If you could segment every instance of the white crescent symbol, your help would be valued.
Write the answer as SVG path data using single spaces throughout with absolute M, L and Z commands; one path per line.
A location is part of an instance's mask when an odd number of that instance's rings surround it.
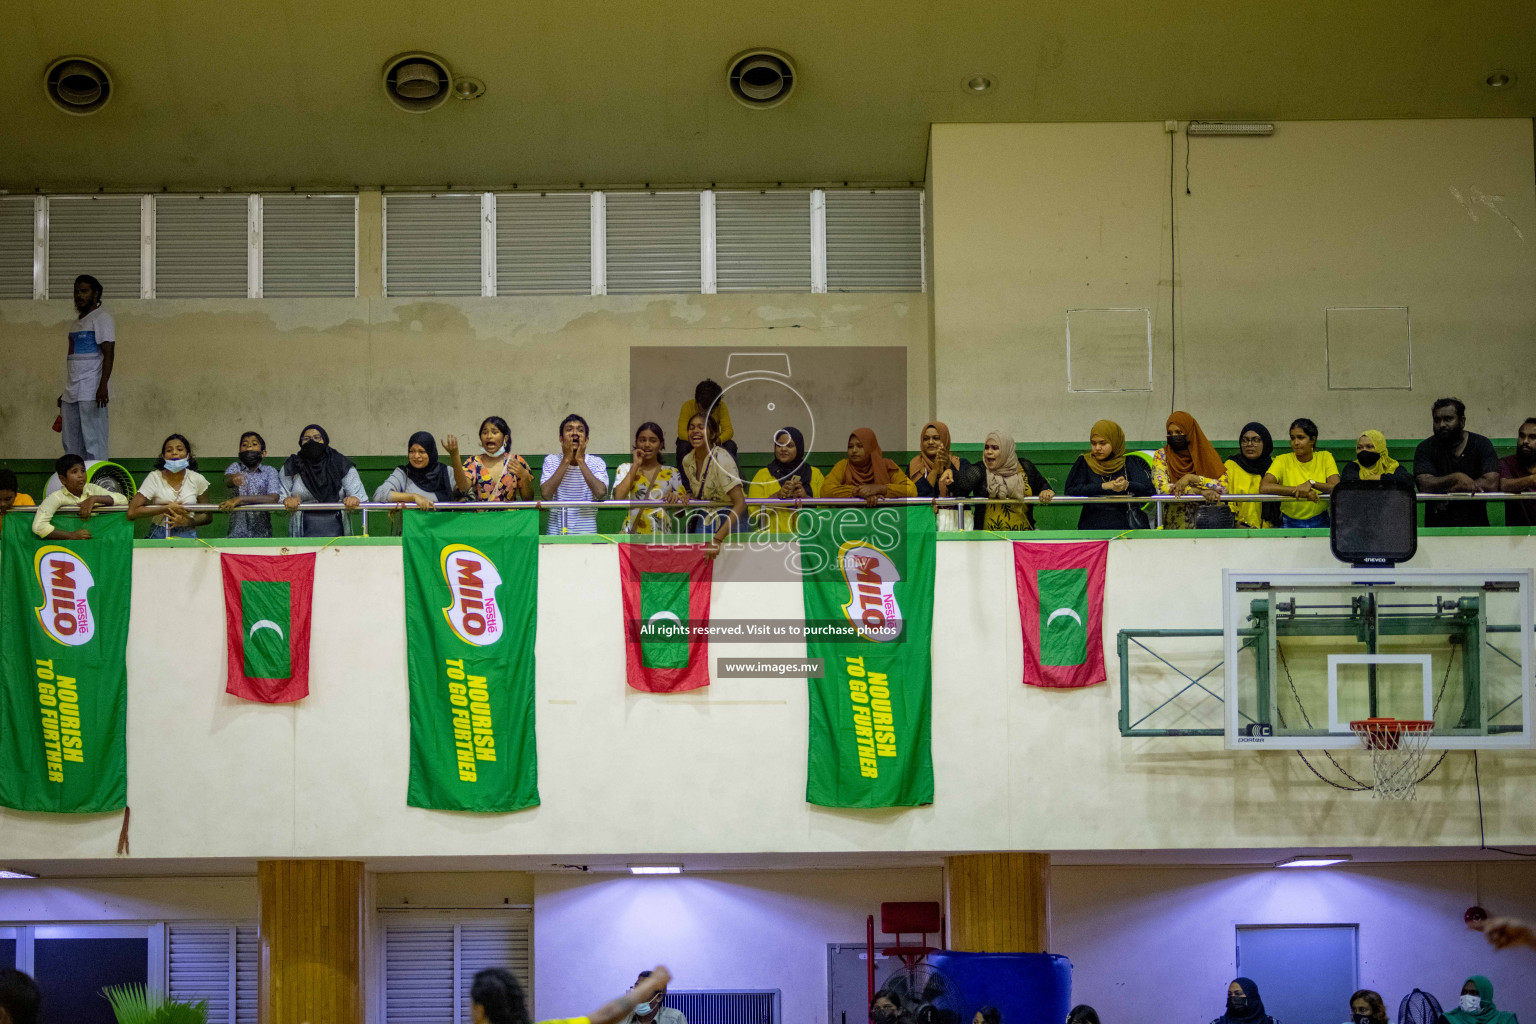
M 1047 629 L 1055 619 L 1060 616 L 1068 616 L 1077 622 L 1079 626 L 1083 626 L 1082 619 L 1075 610 L 1067 608 L 1058 608 L 1048 616 L 1046 624 Z
M 670 611 L 665 610 L 654 613 L 647 622 L 654 622 L 658 619 L 669 619 L 681 627 L 682 623 L 678 615 Z
M 253 637 L 255 632 L 263 628 L 271 629 L 278 634 L 280 638 L 285 638 L 284 633 L 281 627 L 271 620 L 262 619 L 252 624 L 248 634 L 248 638 Z

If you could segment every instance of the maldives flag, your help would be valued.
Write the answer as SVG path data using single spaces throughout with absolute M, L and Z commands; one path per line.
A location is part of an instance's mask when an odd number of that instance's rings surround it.
M 221 554 L 226 616 L 227 658 L 227 692 L 243 699 L 267 703 L 284 703 L 300 700 L 308 695 L 310 630 L 315 552 L 277 556 Z
M 1025 684 L 1058 688 L 1082 687 L 1106 680 L 1102 638 L 1102 616 L 1108 541 L 1074 543 L 1013 542 L 1014 559 L 1023 638 Z
M 619 545 L 625 626 L 627 685 L 648 692 L 680 692 L 709 685 L 707 628 L 709 617 L 712 566 L 700 544 L 683 546 L 628 543 Z

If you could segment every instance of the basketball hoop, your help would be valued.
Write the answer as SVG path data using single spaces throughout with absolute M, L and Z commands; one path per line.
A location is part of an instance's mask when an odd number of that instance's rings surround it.
M 1374 780 L 1373 795 L 1378 798 L 1396 800 L 1413 800 L 1420 764 L 1435 723 L 1429 720 L 1407 720 L 1392 718 L 1369 718 L 1350 722 L 1350 728 L 1370 755 Z

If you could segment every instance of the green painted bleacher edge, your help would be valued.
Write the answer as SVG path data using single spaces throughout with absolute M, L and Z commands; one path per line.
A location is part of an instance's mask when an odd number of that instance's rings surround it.
M 1086 448 L 1081 442 L 1053 442 L 1019 445 L 1019 455 L 1031 461 L 1059 492 L 1074 461 Z M 1104 531 L 1073 531 L 1081 506 L 1036 507 L 1035 518 L 1040 532 L 1059 533 L 1063 536 L 1114 536 Z M 40 501 L 45 483 L 54 471 L 50 459 L 0 460 L 0 465 L 16 471 L 22 490 Z M 351 456 L 370 495 L 404 459 L 400 455 Z M 210 501 L 222 500 L 221 470 L 236 460 L 233 455 L 222 456 L 199 456 L 199 464 L 211 485 Z M 618 534 L 626 512 L 620 509 L 599 509 L 596 521 L 600 534 Z M 1331 452 L 1340 465 L 1354 458 L 1355 439 L 1321 441 L 1319 448 Z M 770 460 L 766 453 L 747 453 L 740 458 L 743 475 L 748 480 Z M 140 481 L 153 467 L 154 459 L 114 458 Z M 1409 460 L 1420 439 L 1389 439 L 1389 449 L 1399 461 Z M 369 534 L 383 537 L 392 532 L 388 513 L 369 513 Z M 199 532 L 206 539 L 224 538 L 228 517 L 215 515 L 213 523 Z M 971 462 L 980 460 L 981 444 L 955 444 L 952 451 Z M 616 467 L 631 460 L 629 453 L 602 456 L 612 475 Z M 1515 438 L 1492 438 L 1501 456 L 1514 450 Z M 1236 441 L 1213 441 L 1224 460 L 1236 451 Z M 1161 448 L 1162 441 L 1141 441 L 1128 444 L 1128 450 L 1141 451 Z M 1489 512 L 1491 526 L 1504 525 L 1502 504 L 1495 502 Z M 912 458 L 912 452 L 889 452 L 885 454 L 905 468 Z M 829 471 L 838 459 L 829 454 L 813 461 L 824 472 Z M 274 532 L 284 532 L 285 514 L 274 512 Z M 136 522 L 136 536 L 143 538 L 151 526 L 147 519 Z M 544 456 L 526 456 L 536 473 Z M 285 455 L 268 459 L 268 464 L 279 467 Z M 1202 531 L 1203 536 L 1218 536 L 1231 531 Z M 1289 450 L 1283 442 L 1276 446 L 1277 454 Z

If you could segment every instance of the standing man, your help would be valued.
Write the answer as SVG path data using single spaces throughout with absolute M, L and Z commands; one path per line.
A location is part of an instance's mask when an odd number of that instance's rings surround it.
M 65 452 L 91 461 L 108 459 L 109 437 L 108 410 L 109 382 L 114 363 L 115 325 L 112 317 L 102 306 L 103 287 L 95 277 L 83 274 L 75 279 L 74 300 L 79 316 L 69 331 L 64 391 L 59 400 L 62 422 L 62 439 Z
M 1440 398 L 1432 406 L 1433 436 L 1420 443 L 1415 452 L 1414 473 L 1419 491 L 1434 493 L 1481 493 L 1499 490 L 1498 456 L 1488 437 L 1465 430 L 1465 404 L 1456 398 Z M 1431 502 L 1426 509 L 1424 523 L 1425 527 L 1485 527 L 1489 525 L 1486 502 Z
M 647 1001 L 636 1006 L 627 1020 L 627 1024 L 688 1024 L 685 1015 L 677 1009 L 665 1006 L 666 988 L 664 983 L 659 989 L 648 996 Z M 636 987 L 640 986 L 652 975 L 652 971 L 642 971 L 637 978 Z
M 564 501 L 599 501 L 606 495 L 610 482 L 606 465 L 600 457 L 586 453 L 589 431 L 587 421 L 577 413 L 565 417 L 560 426 L 561 453 L 546 455 L 541 468 L 541 495 L 546 500 L 553 498 Z M 560 507 L 550 511 L 547 529 L 548 534 L 591 534 L 596 532 L 596 511 L 590 508 Z
M 1500 489 L 1506 493 L 1515 494 L 1536 491 L 1536 417 L 1529 417 L 1521 425 L 1517 434 L 1517 443 L 1515 453 L 1499 461 Z M 1536 500 L 1504 502 L 1506 526 L 1536 527 Z

